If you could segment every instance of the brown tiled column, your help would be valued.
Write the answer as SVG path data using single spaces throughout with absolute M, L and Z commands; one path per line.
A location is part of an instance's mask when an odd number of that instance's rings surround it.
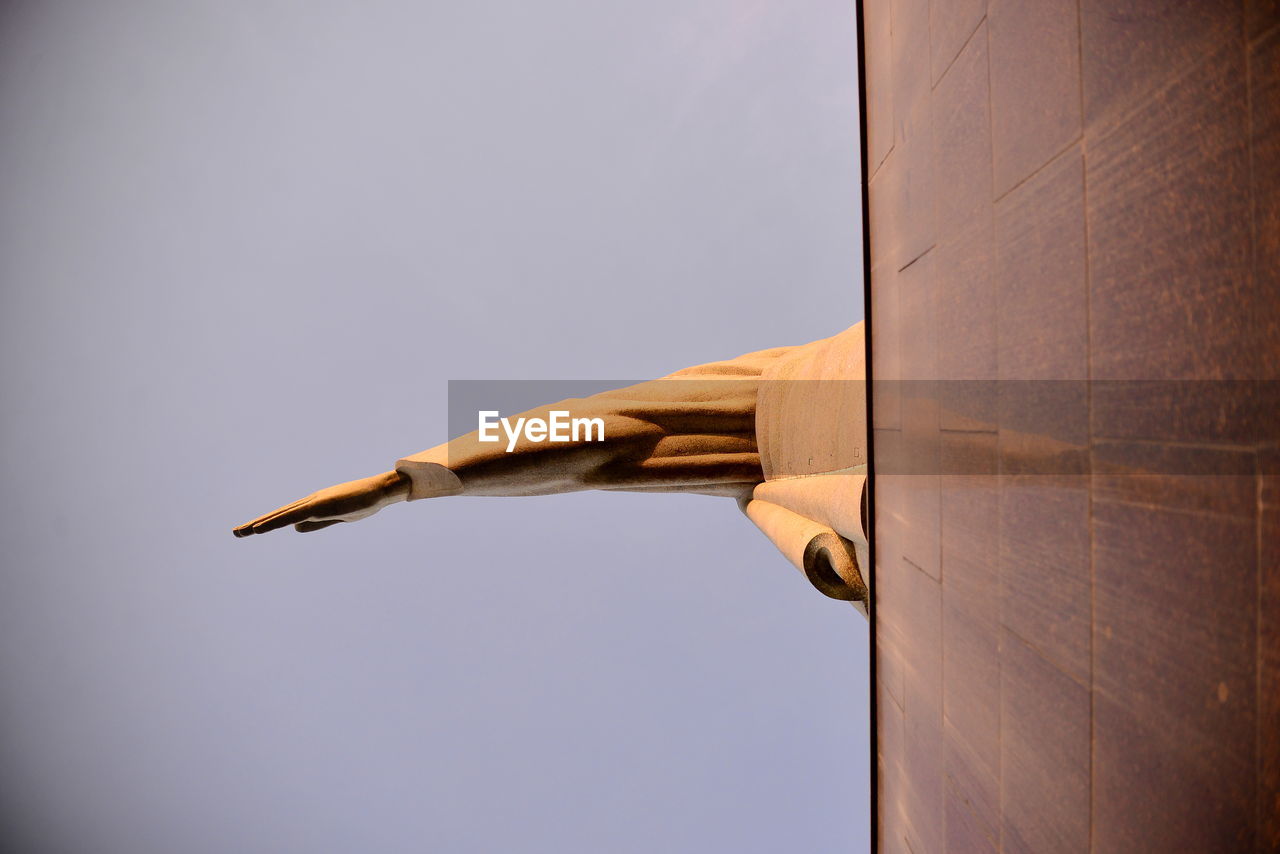
M 871 290 L 868 308 L 874 430 L 879 841 L 881 851 L 1270 851 L 1280 848 L 1280 474 L 1279 415 L 1249 404 L 1274 393 L 1280 366 L 1280 6 L 1267 0 L 1230 3 L 1186 0 L 864 0 Z

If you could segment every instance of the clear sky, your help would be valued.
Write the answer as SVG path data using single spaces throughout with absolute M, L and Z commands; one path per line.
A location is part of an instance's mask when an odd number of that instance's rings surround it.
M 327 484 L 371 474 L 444 439 L 449 378 L 644 379 L 694 364 L 830 335 L 862 318 L 854 3 L 717 0 L 486 2 L 32 0 L 0 4 L 0 356 L 3 570 L 0 574 L 0 819 L 9 851 L 101 854 L 387 852 L 855 852 L 868 850 L 868 627 L 850 606 L 821 598 L 725 498 L 587 493 L 531 499 L 443 499 L 398 506 L 355 526 L 233 540 L 231 526 Z

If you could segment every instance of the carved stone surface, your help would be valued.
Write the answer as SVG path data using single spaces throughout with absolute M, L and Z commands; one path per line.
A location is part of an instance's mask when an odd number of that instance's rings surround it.
M 1280 849 L 1280 735 L 1274 518 L 1275 385 L 1223 386 L 1218 380 L 1280 381 L 1277 185 L 1280 141 L 1276 4 L 1084 0 L 989 1 L 977 12 L 969 0 L 866 0 L 867 126 L 899 128 L 891 149 L 878 136 L 870 169 L 871 324 L 875 491 L 875 584 L 880 850 L 1270 851 Z M 900 388 L 898 380 L 993 380 L 994 397 Z M 1098 380 L 1200 380 L 1201 386 L 1109 385 Z M 912 132 L 933 134 L 932 163 L 925 162 Z
M 395 502 L 453 496 L 529 496 L 583 490 L 685 492 L 732 497 L 791 562 L 826 596 L 856 602 L 865 616 L 868 591 L 861 570 L 868 558 L 865 522 L 866 396 L 863 329 L 860 323 L 837 336 L 801 346 L 776 348 L 683 370 L 657 380 L 543 406 L 510 418 L 549 420 L 553 411 L 600 420 L 603 438 L 586 434 L 555 444 L 520 433 L 509 443 L 484 441 L 478 430 L 398 461 L 392 471 L 322 490 L 235 528 L 236 537 L 260 534 L 291 525 L 303 533 L 362 519 Z

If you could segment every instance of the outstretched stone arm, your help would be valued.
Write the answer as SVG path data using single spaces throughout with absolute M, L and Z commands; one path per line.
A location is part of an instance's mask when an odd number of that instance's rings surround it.
M 356 521 L 400 501 L 456 495 L 527 496 L 590 489 L 657 492 L 688 492 L 744 498 L 764 478 L 756 439 L 755 416 L 759 378 L 764 369 L 795 348 L 784 347 L 751 353 L 732 360 L 693 367 L 656 380 L 535 409 L 516 417 L 546 419 L 552 410 L 569 411 L 574 417 L 599 418 L 604 424 L 604 441 L 583 440 L 557 444 L 534 442 L 523 436 L 509 451 L 504 443 L 480 442 L 477 431 L 398 461 L 393 471 L 323 489 L 233 529 L 238 538 L 291 526 L 301 532 L 315 531 L 340 522 Z
M 735 497 L 746 515 L 823 595 L 852 602 L 865 614 L 869 591 L 861 571 L 867 561 L 865 396 L 862 323 L 835 336 L 798 347 L 778 348 L 681 371 L 664 378 L 532 410 L 516 417 L 549 419 L 553 409 L 604 423 L 604 441 L 586 439 L 556 444 L 531 440 L 526 432 L 512 443 L 481 442 L 477 431 L 398 461 L 393 471 L 323 489 L 234 529 L 237 537 L 264 533 L 291 525 L 303 533 L 363 518 L 395 502 L 456 495 L 524 496 L 590 489 L 618 491 L 687 492 Z

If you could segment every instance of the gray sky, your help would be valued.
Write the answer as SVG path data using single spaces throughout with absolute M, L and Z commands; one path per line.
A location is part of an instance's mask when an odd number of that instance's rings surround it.
M 0 4 L 0 391 L 3 395 L 0 609 L 0 821 L 15 850 L 102 854 L 308 852 L 830 852 L 868 850 L 867 624 L 849 607 L 819 597 L 727 499 L 587 493 L 534 499 L 453 499 L 399 506 L 361 524 L 235 541 L 231 526 L 324 485 L 388 469 L 397 457 L 444 441 L 449 378 L 648 378 L 693 364 L 830 335 L 861 318 L 854 8 L 849 2 L 328 2 L 67 0 Z

